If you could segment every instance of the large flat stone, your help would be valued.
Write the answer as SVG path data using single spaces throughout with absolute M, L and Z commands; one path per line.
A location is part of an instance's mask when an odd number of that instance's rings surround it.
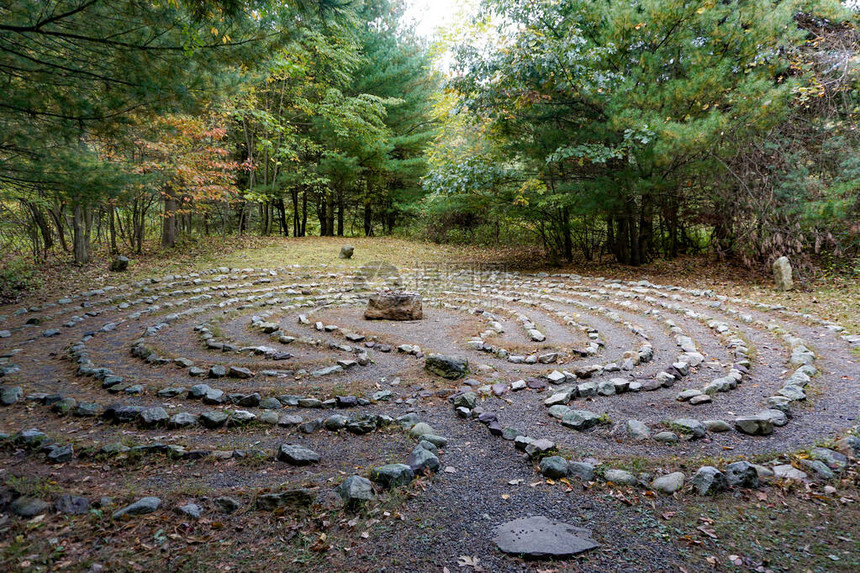
M 364 318 L 370 320 L 377 320 L 375 319 L 402 321 L 419 320 L 423 318 L 422 298 L 420 294 L 400 292 L 401 293 L 378 292 L 369 296 L 368 305 L 365 311 Z
M 539 516 L 514 520 L 496 527 L 494 531 L 495 535 L 493 540 L 502 552 L 534 558 L 561 558 L 575 555 L 599 547 L 597 543 L 592 539 L 590 530 L 579 528 L 572 525 Z

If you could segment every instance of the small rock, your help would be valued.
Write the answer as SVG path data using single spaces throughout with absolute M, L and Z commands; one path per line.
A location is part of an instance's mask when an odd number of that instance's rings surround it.
M 608 482 L 618 485 L 626 485 L 633 486 L 638 484 L 638 479 L 630 472 L 624 470 L 614 469 L 609 469 L 604 472 L 604 479 Z
M 667 494 L 673 494 L 683 487 L 685 479 L 685 475 L 681 472 L 675 472 L 655 479 L 651 484 L 651 487 L 656 491 Z
M 725 475 L 716 468 L 709 466 L 702 466 L 697 472 L 690 481 L 698 491 L 700 495 L 706 495 L 718 493 L 729 488 L 729 483 Z
M 199 505 L 192 503 L 187 504 L 183 505 L 176 508 L 176 511 L 181 514 L 190 517 L 194 519 L 198 519 L 202 516 L 203 510 Z
M 112 518 L 116 520 L 126 516 L 136 516 L 151 513 L 157 510 L 161 504 L 161 500 L 156 497 L 145 497 L 129 505 L 114 512 Z
M 81 515 L 89 513 L 90 503 L 87 498 L 68 494 L 63 494 L 54 503 L 54 508 L 58 513 L 62 513 L 74 515 Z
M 402 464 L 391 464 L 375 468 L 371 472 L 371 479 L 385 488 L 398 487 L 396 486 L 406 485 L 412 481 L 415 477 L 414 472 L 408 465 Z
M 44 513 L 48 510 L 48 504 L 42 500 L 37 498 L 27 496 L 23 496 L 18 498 L 9 505 L 10 511 L 16 515 L 26 518 L 31 518 Z
M 213 500 L 214 505 L 221 511 L 225 513 L 233 513 L 238 510 L 241 506 L 241 502 L 235 499 L 230 497 L 223 496 L 217 498 Z
M 320 455 L 312 450 L 303 447 L 298 445 L 282 444 L 278 450 L 277 459 L 297 466 L 302 466 L 320 462 Z
M 569 465 L 568 461 L 564 458 L 560 456 L 550 456 L 542 458 L 539 465 L 539 470 L 543 476 L 553 479 L 559 479 L 568 475 Z
M 739 461 L 729 464 L 726 468 L 725 475 L 729 485 L 733 487 L 753 488 L 757 488 L 759 484 L 759 476 L 754 465 L 746 461 Z
M 356 475 L 348 476 L 338 488 L 338 493 L 348 506 L 355 506 L 374 499 L 375 495 L 371 481 L 363 477 Z

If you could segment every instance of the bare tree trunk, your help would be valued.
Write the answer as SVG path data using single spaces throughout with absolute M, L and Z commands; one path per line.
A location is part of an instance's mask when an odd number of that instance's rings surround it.
M 116 255 L 119 251 L 117 246 L 116 229 L 116 224 L 115 219 L 116 215 L 115 211 L 115 207 L 111 202 L 108 207 L 109 227 L 110 253 Z
M 345 203 L 343 190 L 340 187 L 337 192 L 337 236 L 344 236 L 344 217 Z
M 89 234 L 87 222 L 86 209 L 79 204 L 74 206 L 73 217 L 73 232 L 74 260 L 77 265 L 84 265 L 90 262 L 89 243 Z
M 161 245 L 167 248 L 174 248 L 177 237 L 177 199 L 171 195 L 165 195 L 164 204 L 164 214 L 162 230 Z

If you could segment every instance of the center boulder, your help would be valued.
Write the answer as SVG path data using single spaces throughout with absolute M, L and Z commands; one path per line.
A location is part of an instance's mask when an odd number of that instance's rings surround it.
M 381 291 L 370 295 L 364 317 L 368 320 L 387 320 L 402 321 L 419 320 L 423 318 L 422 295 L 415 293 Z

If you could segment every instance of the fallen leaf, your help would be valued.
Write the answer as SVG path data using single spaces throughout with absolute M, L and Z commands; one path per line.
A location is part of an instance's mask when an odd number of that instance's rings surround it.
M 708 528 L 704 526 L 700 526 L 696 528 L 709 537 L 713 539 L 718 539 L 718 537 L 715 532 L 712 528 Z

